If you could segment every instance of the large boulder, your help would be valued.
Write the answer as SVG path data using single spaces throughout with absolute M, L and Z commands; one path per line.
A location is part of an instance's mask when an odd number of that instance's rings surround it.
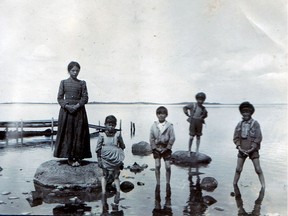
M 34 176 L 34 183 L 42 186 L 56 188 L 71 188 L 69 189 L 77 188 L 81 189 L 82 188 L 89 188 L 96 189 L 101 188 L 101 184 L 102 170 L 98 166 L 97 162 L 83 161 L 82 162 L 81 166 L 77 167 L 73 167 L 67 164 L 67 160 L 59 160 L 61 161 L 53 160 L 45 162 L 38 167 Z
M 132 154 L 137 155 L 145 156 L 151 154 L 152 152 L 152 150 L 150 144 L 146 142 L 142 141 L 141 142 L 133 144 L 132 147 Z
M 191 152 L 189 155 L 188 151 L 177 151 L 173 153 L 171 157 L 171 162 L 176 165 L 185 166 L 197 165 L 202 164 L 208 164 L 210 163 L 212 159 L 208 156 L 202 153 L 199 153 Z

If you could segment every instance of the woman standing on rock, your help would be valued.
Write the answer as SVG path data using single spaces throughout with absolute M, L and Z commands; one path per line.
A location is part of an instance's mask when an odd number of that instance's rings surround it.
M 68 164 L 72 166 L 80 166 L 81 159 L 87 158 L 91 158 L 92 156 L 90 149 L 90 138 L 88 122 L 85 106 L 88 102 L 88 94 L 86 84 L 87 83 L 76 78 L 80 71 L 80 67 L 79 63 L 73 61 L 68 64 L 68 72 L 71 76 L 69 78 L 60 82 L 60 85 L 57 99 L 60 106 L 61 106 L 59 114 L 58 123 L 58 128 L 56 141 L 54 153 L 54 157 L 61 158 L 68 158 Z

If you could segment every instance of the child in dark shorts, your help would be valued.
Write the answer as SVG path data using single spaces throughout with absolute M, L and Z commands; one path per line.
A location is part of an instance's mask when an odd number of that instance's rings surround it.
M 173 125 L 167 121 L 166 122 L 166 118 L 168 115 L 168 111 L 166 107 L 162 106 L 159 106 L 156 111 L 156 115 L 159 121 L 155 121 L 150 130 L 150 143 L 155 161 L 155 173 L 157 185 L 160 185 L 160 178 L 161 158 L 164 158 L 166 173 L 166 183 L 170 185 L 171 170 L 170 159 L 172 152 L 172 145 L 173 145 L 175 141 L 175 137 Z
M 261 168 L 259 158 L 259 152 L 260 146 L 262 139 L 262 135 L 260 125 L 257 121 L 252 118 L 252 116 L 255 110 L 254 106 L 248 102 L 244 102 L 239 105 L 239 110 L 242 116 L 242 121 L 239 122 L 235 128 L 233 140 L 238 150 L 238 156 L 237 165 L 234 178 L 233 184 L 237 186 L 246 158 L 248 157 L 252 160 L 255 170 L 259 178 L 262 188 L 265 188 L 265 184 L 264 175 Z
M 188 155 L 190 156 L 192 144 L 193 142 L 194 136 L 196 136 L 196 152 L 198 155 L 200 143 L 200 137 L 202 136 L 202 132 L 203 124 L 205 123 L 204 119 L 207 117 L 208 113 L 206 109 L 203 105 L 204 101 L 205 101 L 206 97 L 205 93 L 201 92 L 198 92 L 195 97 L 197 102 L 198 103 L 192 103 L 187 105 L 183 107 L 183 112 L 189 117 L 187 120 L 190 124 L 189 128 L 189 132 L 190 138 L 189 136 L 188 151 Z

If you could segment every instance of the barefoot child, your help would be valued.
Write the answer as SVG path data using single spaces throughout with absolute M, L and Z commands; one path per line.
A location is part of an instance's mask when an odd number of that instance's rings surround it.
M 159 106 L 156 111 L 156 115 L 159 121 L 155 121 L 150 130 L 150 143 L 155 161 L 155 173 L 157 185 L 160 185 L 160 178 L 161 158 L 163 158 L 164 159 L 166 171 L 166 183 L 170 185 L 171 168 L 170 163 L 170 159 L 172 152 L 172 145 L 174 144 L 175 138 L 174 129 L 172 124 L 165 120 L 168 115 L 168 111 L 166 107 L 162 106 Z
M 200 141 L 200 137 L 202 136 L 202 132 L 203 124 L 205 123 L 204 119 L 207 117 L 208 113 L 206 109 L 203 105 L 204 101 L 205 101 L 206 97 L 205 93 L 201 92 L 198 92 L 195 97 L 197 102 L 198 103 L 192 103 L 187 105 L 183 107 L 183 111 L 189 118 L 186 120 L 190 123 L 189 132 L 190 138 L 189 136 L 188 150 L 188 154 L 190 157 L 191 149 L 194 137 L 196 134 L 196 153 L 200 152 L 199 151 Z
M 117 119 L 112 115 L 106 116 L 105 123 L 106 128 L 105 132 L 100 133 L 97 144 L 96 151 L 98 160 L 98 164 L 100 168 L 102 168 L 103 172 L 103 176 L 101 181 L 102 185 L 102 193 L 106 193 L 106 187 L 108 179 L 113 179 L 114 183 L 115 183 L 117 192 L 120 192 L 120 182 L 119 180 L 120 170 L 123 169 L 124 152 L 125 146 L 120 132 L 115 129 L 117 123 Z
M 234 136 L 233 140 L 235 144 L 237 149 L 239 150 L 238 155 L 237 165 L 233 185 L 237 185 L 239 179 L 243 168 L 244 162 L 248 156 L 252 161 L 256 172 L 259 178 L 262 188 L 265 188 L 265 182 L 263 173 L 261 167 L 260 168 L 259 153 L 260 145 L 262 140 L 262 136 L 260 126 L 258 122 L 252 118 L 252 114 L 253 114 L 255 110 L 253 105 L 248 102 L 244 102 L 239 105 L 239 110 L 242 116 L 242 120 L 237 125 L 234 132 Z

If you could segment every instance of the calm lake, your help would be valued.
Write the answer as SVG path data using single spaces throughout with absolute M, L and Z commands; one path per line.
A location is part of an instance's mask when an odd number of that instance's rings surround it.
M 152 156 L 134 156 L 131 152 L 131 146 L 141 141 L 149 142 L 149 131 L 152 124 L 156 119 L 155 111 L 158 105 L 94 105 L 86 105 L 89 123 L 94 124 L 103 124 L 106 115 L 114 114 L 121 123 L 123 138 L 126 145 L 125 154 L 125 166 L 131 165 L 135 162 L 141 165 L 146 163 L 149 167 L 140 173 L 133 173 L 126 169 L 121 172 L 120 181 L 130 181 L 136 186 L 133 190 L 127 193 L 122 192 L 119 209 L 127 216 L 153 215 L 153 209 L 155 215 L 198 215 L 225 216 L 238 215 L 238 208 L 242 204 L 243 209 L 248 213 L 259 211 L 255 215 L 287 216 L 287 105 L 256 105 L 253 117 L 260 123 L 263 135 L 263 140 L 260 152 L 260 162 L 264 173 L 266 184 L 266 190 L 262 201 L 258 199 L 260 188 L 260 184 L 250 159 L 246 160 L 239 184 L 242 200 L 236 200 L 231 194 L 234 190 L 232 185 L 237 157 L 237 151 L 232 141 L 235 126 L 242 119 L 236 105 L 207 105 L 208 116 L 201 141 L 200 152 L 206 154 L 212 158 L 211 164 L 199 168 L 200 175 L 189 178 L 189 171 L 196 172 L 195 168 L 180 167 L 172 164 L 171 189 L 171 208 L 168 212 L 164 210 L 158 210 L 159 214 L 156 214 L 154 208 L 159 207 L 164 208 L 166 195 L 165 172 L 163 161 L 161 169 L 161 183 L 160 194 L 155 193 L 156 182 L 154 172 L 154 160 Z M 33 179 L 36 170 L 40 164 L 49 160 L 56 160 L 53 156 L 53 152 L 49 143 L 45 145 L 27 145 L 15 144 L 15 140 L 9 140 L 8 146 L 0 149 L 0 165 L 3 169 L 0 173 L 0 215 L 18 215 L 22 214 L 41 215 L 53 215 L 53 209 L 60 203 L 44 203 L 32 208 L 26 199 L 29 192 L 35 191 Z M 32 120 L 57 119 L 59 108 L 57 104 L 46 105 L 24 104 L 18 105 L 1 104 L 0 109 L 0 121 L 21 120 Z M 173 147 L 173 151 L 188 149 L 188 123 L 180 105 L 167 105 L 169 114 L 167 120 L 173 123 L 176 136 L 176 141 Z M 200 180 L 206 177 L 214 177 L 218 182 L 218 187 L 212 192 L 202 190 L 195 192 L 195 184 L 198 176 Z M 91 215 L 102 215 L 102 203 L 99 198 L 85 203 L 91 208 Z M 213 197 L 217 202 L 206 207 L 197 213 L 203 196 Z M 97 138 L 91 138 L 91 150 L 94 157 L 89 160 L 96 161 L 95 149 Z M 24 139 L 24 141 L 50 141 L 45 137 L 36 137 L 34 138 Z M 131 122 L 135 123 L 135 136 L 131 136 L 130 131 Z M 112 212 L 111 205 L 114 197 L 109 197 L 107 201 L 112 215 L 116 212 Z M 6 141 L 1 141 L 0 145 L 6 145 Z M 137 182 L 143 182 L 145 185 L 137 185 Z M 12 192 L 8 195 L 4 195 L 3 192 Z M 192 148 L 195 152 L 195 143 Z M 8 199 L 14 197 L 18 199 Z

